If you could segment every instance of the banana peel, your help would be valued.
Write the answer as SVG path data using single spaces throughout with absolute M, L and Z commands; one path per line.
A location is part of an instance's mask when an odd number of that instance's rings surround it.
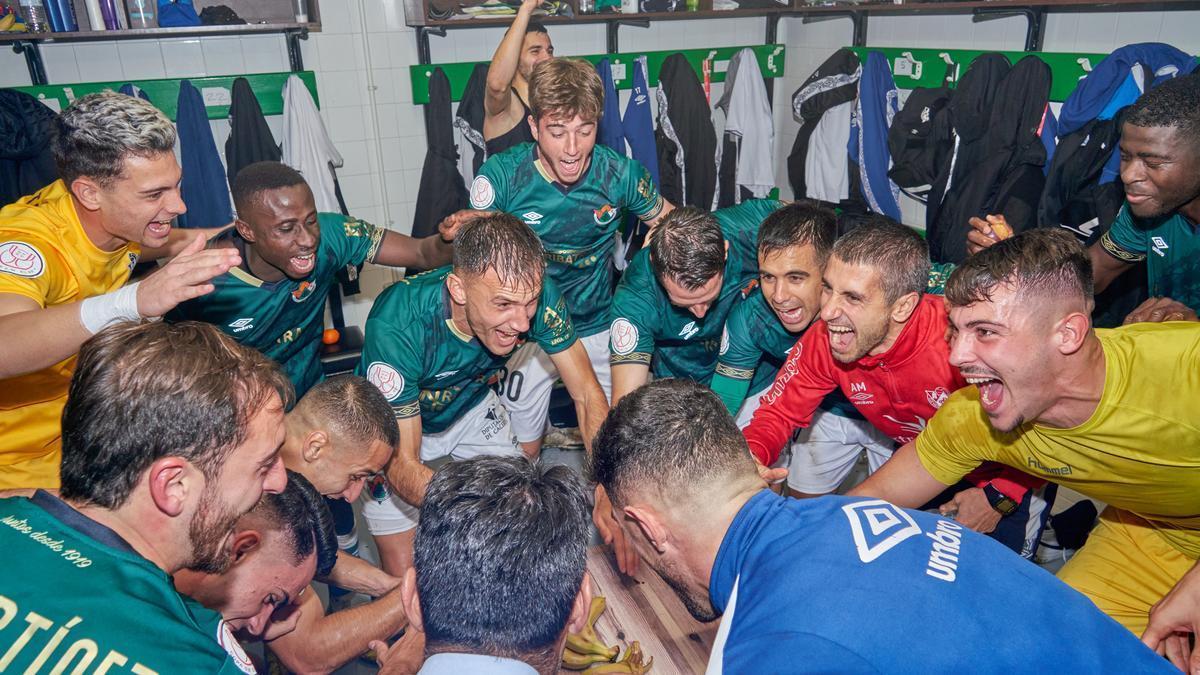
M 652 669 L 653 659 L 645 660 L 638 641 L 634 641 L 630 646 L 625 655 L 621 660 L 614 662 L 601 664 L 590 667 L 584 671 L 584 675 L 643 675 Z
M 14 13 L 10 13 L 0 18 L 0 32 L 7 32 L 12 30 L 15 23 L 15 19 L 16 17 Z
M 606 646 L 600 639 L 595 630 L 595 623 L 607 606 L 604 596 L 595 596 L 591 602 L 587 620 L 583 628 L 577 633 L 569 633 L 566 639 L 566 648 L 563 655 L 563 664 L 566 669 L 581 670 L 598 663 L 611 662 L 617 658 L 620 652 L 619 646 Z

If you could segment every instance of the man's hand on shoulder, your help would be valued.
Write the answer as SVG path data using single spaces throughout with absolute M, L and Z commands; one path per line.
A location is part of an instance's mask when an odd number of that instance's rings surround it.
M 1197 313 L 1189 307 L 1178 301 L 1165 297 L 1151 297 L 1132 311 L 1123 321 L 1125 325 L 1142 322 L 1189 321 L 1198 321 Z
M 214 290 L 211 280 L 241 263 L 241 257 L 237 250 L 232 248 L 205 248 L 206 240 L 202 233 L 198 233 L 192 241 L 174 258 L 140 282 L 137 289 L 137 310 L 142 317 L 153 318 L 161 317 L 182 302 L 201 296 Z

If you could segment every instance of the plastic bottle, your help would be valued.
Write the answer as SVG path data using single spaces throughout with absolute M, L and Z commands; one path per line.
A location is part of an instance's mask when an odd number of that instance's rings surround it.
M 31 33 L 45 33 L 50 31 L 47 13 L 45 8 L 40 0 L 20 0 L 21 10 L 21 14 L 26 25 L 27 31 Z
M 153 28 L 157 27 L 157 19 L 156 14 L 157 4 L 157 0 L 126 0 L 127 11 L 129 22 L 129 28 L 134 29 Z

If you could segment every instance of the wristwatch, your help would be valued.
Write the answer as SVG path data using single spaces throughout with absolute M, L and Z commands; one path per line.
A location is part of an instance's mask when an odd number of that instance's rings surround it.
M 991 507 L 1003 516 L 1008 516 L 1015 512 L 1019 506 L 1018 502 L 1001 492 L 989 483 L 982 488 Z

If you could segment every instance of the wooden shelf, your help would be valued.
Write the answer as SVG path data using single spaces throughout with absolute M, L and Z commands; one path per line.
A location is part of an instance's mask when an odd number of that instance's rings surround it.
M 133 29 L 110 31 L 90 31 L 47 33 L 0 33 L 0 43 L 25 42 L 50 43 L 55 42 L 77 42 L 119 40 L 242 35 L 296 32 L 320 32 L 321 23 L 307 23 L 283 22 L 239 25 L 218 25 L 193 27 Z

